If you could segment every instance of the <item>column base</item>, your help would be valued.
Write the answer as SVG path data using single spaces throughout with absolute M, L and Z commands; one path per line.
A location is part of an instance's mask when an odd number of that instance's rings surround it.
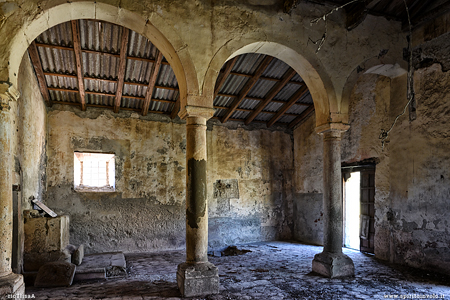
M 25 286 L 23 278 L 23 276 L 18 274 L 17 274 L 12 273 L 8 275 L 3 277 L 0 277 L 0 299 L 6 298 L 16 298 L 24 295 L 25 293 Z
M 183 297 L 204 296 L 204 295 L 217 294 L 219 291 L 219 283 L 218 268 L 208 261 L 203 263 L 197 263 L 193 264 L 185 263 L 178 265 L 177 275 L 177 279 L 178 287 Z
M 321 252 L 323 253 L 316 254 L 312 263 L 312 270 L 317 273 L 326 277 L 333 278 L 339 277 L 354 276 L 354 266 L 353 262 L 350 257 L 342 253 L 337 253 Z

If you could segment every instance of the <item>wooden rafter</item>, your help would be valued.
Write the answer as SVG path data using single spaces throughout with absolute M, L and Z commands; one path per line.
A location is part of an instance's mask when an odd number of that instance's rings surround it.
M 217 80 L 213 99 L 215 99 L 218 94 L 220 89 L 225 82 L 231 71 L 236 62 L 238 57 L 237 56 L 235 57 L 227 63 L 227 65 L 223 73 L 220 74 L 218 80 Z
M 171 119 L 177 118 L 175 117 L 177 116 L 180 109 L 180 96 L 178 93 L 177 99 L 172 109 L 172 111 L 170 115 Z
M 159 72 L 163 56 L 161 52 L 157 49 L 156 61 L 153 65 L 152 68 L 149 81 L 143 106 L 142 113 L 143 116 L 146 116 L 148 112 L 150 103 L 152 98 L 153 91 L 155 87 L 157 76 Z
M 314 105 L 312 105 L 309 107 L 304 111 L 295 119 L 291 122 L 289 123 L 288 128 L 290 129 L 292 128 L 298 124 L 307 117 L 308 117 L 309 114 L 314 111 Z
M 78 106 L 80 104 L 76 102 L 74 102 L 56 101 L 55 104 L 68 105 Z M 98 104 L 87 104 L 88 107 L 108 108 L 111 108 L 111 106 Z M 141 111 L 141 109 L 137 108 L 132 108 L 124 107 L 120 109 L 132 111 Z M 166 112 L 162 111 L 150 111 L 150 110 L 148 111 L 152 113 L 163 114 L 167 114 Z
M 247 125 L 254 120 L 254 119 L 272 100 L 281 90 L 292 78 L 296 73 L 291 67 L 284 75 L 282 80 L 280 81 L 272 88 L 263 101 L 261 101 L 255 109 L 248 117 L 245 121 L 246 126 Z
M 126 64 L 128 45 L 129 29 L 125 28 L 123 28 L 122 35 L 120 52 L 119 65 L 118 76 L 117 87 L 114 105 L 114 112 L 117 113 L 119 112 L 120 108 L 121 101 L 124 83 L 125 74 L 126 68 Z
M 290 98 L 288 102 L 286 102 L 272 119 L 268 122 L 267 123 L 267 127 L 271 127 L 277 120 L 283 116 L 285 112 L 297 102 L 308 90 L 307 86 L 305 85 L 304 85 Z
M 85 91 L 84 85 L 84 81 L 82 67 L 82 63 L 81 44 L 80 40 L 79 21 L 77 20 L 71 20 L 72 29 L 73 43 L 76 62 L 77 78 L 79 94 L 80 98 L 81 108 L 84 112 L 86 110 Z
M 47 106 L 51 106 L 52 104 L 47 86 L 47 85 L 42 65 L 36 45 L 34 41 L 33 41 L 29 47 L 28 50 L 30 57 L 32 63 L 37 77 L 39 87 L 42 95 Z
M 231 116 L 235 110 L 246 96 L 251 89 L 256 83 L 271 61 L 272 61 L 273 57 L 271 56 L 266 56 L 263 61 L 258 68 L 255 73 L 248 81 L 240 93 L 238 98 L 235 99 L 232 104 L 230 108 L 225 114 L 221 120 L 222 123 L 225 123 Z

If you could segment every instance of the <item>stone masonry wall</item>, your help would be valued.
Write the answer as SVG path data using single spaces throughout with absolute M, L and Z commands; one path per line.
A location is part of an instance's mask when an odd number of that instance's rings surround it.
M 118 114 L 93 108 L 81 113 L 77 108 L 61 108 L 49 111 L 48 190 L 47 204 L 58 213 L 70 215 L 70 243 L 75 244 L 85 244 L 87 253 L 120 250 L 126 252 L 133 252 L 185 248 L 185 184 L 186 170 L 185 153 L 186 147 L 185 124 L 180 121 L 173 122 L 164 116 L 151 116 L 143 117 L 135 113 L 123 111 Z M 208 145 L 208 167 L 209 235 L 210 247 L 217 248 L 242 242 L 271 240 L 290 237 L 290 218 L 286 215 L 291 205 L 292 143 L 290 135 L 280 131 L 258 130 L 247 131 L 240 128 L 228 128 L 221 125 L 209 125 L 207 133 Z M 84 192 L 75 192 L 73 188 L 73 151 L 88 151 L 116 153 L 116 191 L 108 193 Z

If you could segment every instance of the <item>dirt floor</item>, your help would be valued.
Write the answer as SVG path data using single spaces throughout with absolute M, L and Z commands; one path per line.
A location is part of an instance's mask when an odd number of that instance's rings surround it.
M 210 261 L 219 267 L 220 281 L 220 294 L 193 298 L 213 300 L 232 299 L 393 299 L 450 299 L 450 277 L 430 272 L 416 270 L 411 268 L 394 266 L 377 260 L 372 256 L 348 249 L 343 251 L 353 259 L 355 266 L 355 277 L 340 279 L 327 279 L 311 272 L 311 262 L 315 254 L 322 251 L 321 247 L 288 242 L 269 242 L 239 245 L 238 248 L 252 251 L 236 256 L 209 257 Z M 179 299 L 180 295 L 176 283 L 176 266 L 185 259 L 185 254 L 180 251 L 169 252 L 130 254 L 126 255 L 128 275 L 92 283 L 77 283 L 67 288 L 38 289 L 33 287 L 26 288 L 26 295 L 34 295 L 35 299 Z

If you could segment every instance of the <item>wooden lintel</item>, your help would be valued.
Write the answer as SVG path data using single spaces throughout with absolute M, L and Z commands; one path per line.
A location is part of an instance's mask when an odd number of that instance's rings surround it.
M 291 68 L 289 68 L 289 69 L 284 75 L 281 81 L 280 81 L 272 88 L 263 101 L 260 102 L 253 112 L 249 115 L 245 121 L 246 126 L 247 125 L 254 120 L 254 119 L 270 102 L 281 90 L 290 80 L 296 73 L 296 71 Z
M 170 115 L 171 119 L 177 118 L 175 117 L 177 116 L 180 109 L 180 96 L 179 93 L 176 101 L 173 107 L 172 111 Z
M 255 73 L 248 81 L 244 87 L 241 91 L 238 98 L 235 99 L 232 104 L 230 108 L 221 119 L 221 122 L 224 123 L 229 119 L 235 110 L 246 96 L 251 89 L 256 83 L 260 77 L 272 60 L 274 58 L 271 56 L 266 56 L 263 61 L 258 68 Z
M 72 27 L 73 43 L 74 48 L 73 49 L 75 56 L 76 62 L 77 78 L 79 94 L 80 98 L 81 108 L 84 112 L 86 110 L 85 91 L 84 85 L 84 81 L 82 67 L 82 58 L 81 49 L 80 34 L 78 20 L 72 20 L 71 23 Z
M 218 94 L 220 89 L 226 80 L 230 73 L 237 60 L 238 57 L 237 56 L 228 62 L 227 61 L 227 65 L 223 73 L 220 73 L 218 80 L 217 80 L 213 99 L 215 99 Z
M 307 85 L 303 85 L 289 100 L 289 101 L 284 104 L 277 113 L 268 123 L 267 121 L 267 127 L 271 127 L 277 120 L 283 116 L 285 112 L 297 102 L 308 90 Z
M 142 115 L 145 116 L 147 115 L 153 92 L 156 82 L 158 73 L 159 73 L 160 68 L 163 56 L 161 52 L 157 49 L 156 60 L 153 64 L 148 85 L 147 88 L 146 94 L 142 110 Z
M 36 45 L 34 41 L 33 41 L 29 47 L 28 50 L 30 57 L 32 63 L 35 71 L 38 82 L 39 87 L 44 100 L 47 105 L 48 106 L 52 106 L 52 101 L 51 101 L 43 69 L 42 65 Z
M 114 105 L 114 113 L 119 113 L 122 96 L 126 67 L 126 61 L 127 57 L 128 45 L 129 29 L 123 27 L 122 34 L 119 63 L 118 77 L 116 93 Z
M 289 123 L 288 127 L 289 129 L 292 128 L 298 124 L 307 117 L 308 117 L 309 114 L 314 111 L 314 105 L 312 105 L 309 107 L 303 112 L 295 119 L 291 122 Z

